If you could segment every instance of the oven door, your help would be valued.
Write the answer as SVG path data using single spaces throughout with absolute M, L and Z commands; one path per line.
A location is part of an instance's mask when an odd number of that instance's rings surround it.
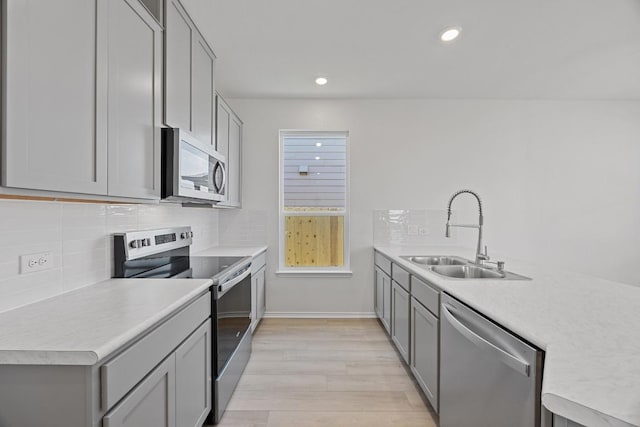
M 215 303 L 215 315 L 214 319 L 216 338 L 215 359 L 216 377 L 222 372 L 250 326 L 251 318 L 251 272 L 249 268 L 246 272 L 226 283 L 221 284 L 218 288 Z
M 226 183 L 227 179 L 225 163 L 225 157 L 213 149 L 211 145 L 202 143 L 187 133 L 179 129 L 163 129 L 163 172 L 164 176 L 163 185 L 163 198 L 181 200 L 226 201 Z

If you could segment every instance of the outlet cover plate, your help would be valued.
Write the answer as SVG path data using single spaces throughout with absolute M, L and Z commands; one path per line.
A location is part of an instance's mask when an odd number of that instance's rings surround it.
M 20 274 L 30 273 L 40 271 L 48 270 L 53 268 L 53 256 L 52 252 L 45 252 L 41 253 L 25 255 L 20 256 Z

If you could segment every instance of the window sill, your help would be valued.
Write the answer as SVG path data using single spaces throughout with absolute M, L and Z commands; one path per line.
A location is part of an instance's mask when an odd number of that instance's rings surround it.
M 351 270 L 313 270 L 280 270 L 276 271 L 276 276 L 283 277 L 347 277 L 351 277 L 353 273 Z

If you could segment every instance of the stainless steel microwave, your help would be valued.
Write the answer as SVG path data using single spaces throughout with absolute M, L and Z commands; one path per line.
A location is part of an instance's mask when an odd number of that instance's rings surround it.
M 227 201 L 226 183 L 227 179 L 225 157 L 215 150 L 213 146 L 201 142 L 185 131 L 177 128 L 162 128 L 162 180 L 161 193 L 163 199 L 187 202 L 200 203 Z

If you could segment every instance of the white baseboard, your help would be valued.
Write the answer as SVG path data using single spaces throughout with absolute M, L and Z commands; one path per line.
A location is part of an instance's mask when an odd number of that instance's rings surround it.
M 372 318 L 377 318 L 376 312 L 266 312 L 263 318 L 302 318 L 319 319 L 323 318 L 338 319 L 356 319 L 363 318 L 367 319 Z

